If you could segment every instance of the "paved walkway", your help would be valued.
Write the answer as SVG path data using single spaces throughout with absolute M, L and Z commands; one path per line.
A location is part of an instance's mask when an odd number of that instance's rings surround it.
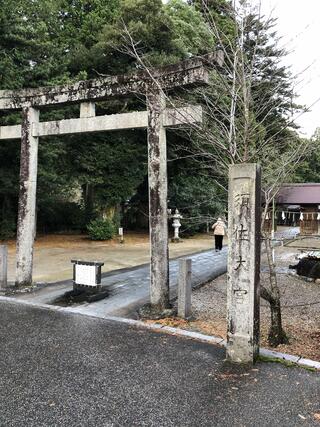
M 142 426 L 177 427 L 209 426 L 222 427 L 267 427 L 320 426 L 313 415 L 320 412 L 319 394 L 320 386 L 320 375 L 300 368 L 289 368 L 277 363 L 259 363 L 254 369 L 227 366 L 224 362 L 225 350 L 217 346 L 138 328 L 102 319 L 95 319 L 80 315 L 31 307 L 0 301 L 0 337 L 1 347 L 0 370 L 0 423 L 2 427 L 41 427 L 45 426 L 80 427 Z
M 103 300 L 89 304 L 81 304 L 76 307 L 76 311 L 80 313 L 93 314 L 100 316 L 108 316 L 112 315 L 131 316 L 140 306 L 149 301 L 149 285 L 150 277 L 148 264 L 137 268 L 126 269 L 125 271 L 116 271 L 105 274 L 102 280 L 102 285 L 110 290 L 110 297 Z M 195 286 L 208 281 L 226 272 L 227 268 L 227 249 L 225 246 L 222 251 L 217 253 L 212 250 L 188 256 L 192 261 L 192 285 Z M 72 289 L 72 282 L 68 281 L 52 285 L 32 293 L 18 296 L 19 299 L 25 299 L 30 300 L 36 303 L 45 303 L 52 304 L 54 300 L 60 296 L 65 292 Z M 170 261 L 170 286 L 171 298 L 175 296 L 176 292 L 178 273 L 178 260 Z
M 145 265 L 121 270 L 116 270 L 103 274 L 102 286 L 108 288 L 110 292 L 110 296 L 103 300 L 89 304 L 81 304 L 72 307 L 72 311 L 87 314 L 93 314 L 102 317 L 115 316 L 134 317 L 138 308 L 149 301 L 149 284 L 150 280 L 149 265 Z M 192 255 L 186 256 L 192 259 L 192 284 L 194 287 L 217 277 L 227 271 L 227 247 L 224 247 L 222 251 L 217 253 L 213 250 L 207 251 Z M 37 303 L 46 304 L 53 304 L 55 300 L 66 292 L 72 289 L 72 281 L 65 281 L 56 283 L 30 294 L 19 295 L 17 298 L 24 299 Z M 170 263 L 170 295 L 172 299 L 176 295 L 176 291 L 178 274 L 178 260 L 172 260 Z M 295 235 L 299 228 L 289 228 L 276 233 L 276 238 L 288 238 Z

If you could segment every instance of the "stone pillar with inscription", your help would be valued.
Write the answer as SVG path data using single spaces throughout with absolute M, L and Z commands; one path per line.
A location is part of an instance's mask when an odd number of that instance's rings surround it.
M 227 360 L 238 363 L 253 363 L 258 355 L 259 351 L 260 307 L 260 227 L 261 217 L 260 213 L 261 207 L 261 175 L 260 166 L 252 164 L 231 165 L 229 172 L 229 192 L 228 225 L 229 244 L 228 253 L 227 315 Z

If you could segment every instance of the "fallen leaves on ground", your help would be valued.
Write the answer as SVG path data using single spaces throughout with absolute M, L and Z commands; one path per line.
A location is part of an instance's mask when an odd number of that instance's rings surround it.
M 262 323 L 261 328 L 261 347 L 269 348 L 276 351 L 295 355 L 314 360 L 320 360 L 320 331 L 307 329 L 300 326 L 285 325 L 285 329 L 289 337 L 290 344 L 280 345 L 276 348 L 270 347 L 268 343 L 268 325 Z M 208 335 L 226 339 L 226 322 L 220 319 L 208 320 L 201 320 L 189 321 L 178 318 L 165 318 L 155 321 L 161 326 L 166 326 L 188 330 L 199 332 Z M 153 323 L 155 322 L 146 320 L 146 323 Z
M 314 419 L 319 422 L 320 422 L 320 413 L 315 413 L 314 415 Z
M 145 320 L 145 323 L 154 323 L 158 324 L 162 326 L 166 326 L 184 329 L 189 329 L 188 326 L 189 326 L 189 322 L 186 320 L 178 318 L 163 318 L 165 319 L 160 319 L 155 321 L 151 320 Z

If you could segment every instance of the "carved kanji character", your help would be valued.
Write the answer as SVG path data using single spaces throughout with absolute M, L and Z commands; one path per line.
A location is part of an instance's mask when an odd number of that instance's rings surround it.
M 234 236 L 235 234 L 237 240 L 244 241 L 248 241 L 249 239 L 248 233 L 248 229 L 245 229 L 243 224 L 241 222 L 240 226 L 236 226 L 234 233 Z
M 236 266 L 235 271 L 239 270 L 246 262 L 247 261 L 243 260 L 241 255 L 240 254 L 239 259 L 237 262 L 237 268 Z

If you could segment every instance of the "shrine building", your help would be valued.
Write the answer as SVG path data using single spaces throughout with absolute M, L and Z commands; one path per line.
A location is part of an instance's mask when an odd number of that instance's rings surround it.
M 281 188 L 276 198 L 277 216 L 277 225 L 300 226 L 300 235 L 320 234 L 320 183 L 298 183 L 294 184 L 284 184 Z

